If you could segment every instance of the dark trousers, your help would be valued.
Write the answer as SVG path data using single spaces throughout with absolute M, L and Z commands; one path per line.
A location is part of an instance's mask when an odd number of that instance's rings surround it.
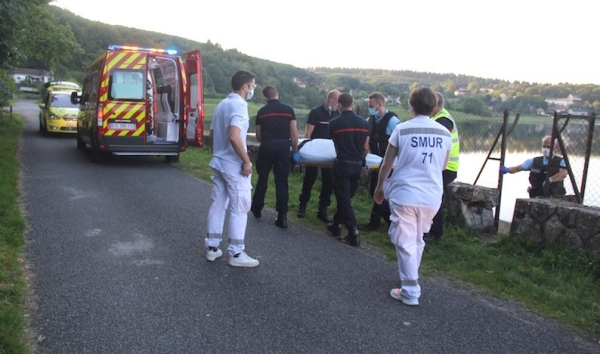
M 359 186 L 359 181 L 362 168 L 362 161 L 355 161 L 337 160 L 334 162 L 333 175 L 333 186 L 335 195 L 337 202 L 337 209 L 333 219 L 334 225 L 345 224 L 349 231 L 356 228 L 357 224 L 353 208 L 351 204 L 351 200 Z
M 331 203 L 331 196 L 333 192 L 333 177 L 331 168 L 321 168 L 321 177 L 322 181 L 319 199 L 319 207 L 328 207 Z M 317 178 L 319 167 L 307 166 L 304 169 L 304 177 L 301 195 L 299 198 L 299 202 L 306 205 L 309 201 L 311 197 L 311 190 Z
M 391 214 L 388 201 L 384 199 L 381 205 L 373 202 L 369 224 L 375 227 L 379 227 L 382 218 L 389 226 L 390 222 L 390 216 Z M 370 177 L 370 181 L 369 192 L 372 197 L 378 182 L 379 170 L 374 170 L 376 171 L 371 171 Z
M 446 190 L 448 185 L 455 180 L 457 176 L 457 172 L 455 171 L 444 170 L 442 173 L 443 181 L 443 188 L 442 203 L 436 215 L 434 216 L 431 228 L 429 234 L 434 237 L 440 237 L 443 235 L 444 217 L 444 205 L 445 203 L 444 198 L 446 194 Z
M 276 193 L 276 210 L 287 213 L 289 197 L 288 190 L 288 179 L 291 164 L 290 157 L 290 141 L 285 139 L 278 140 L 269 140 L 262 142 L 259 148 L 255 163 L 258 177 L 252 202 L 252 206 L 253 210 L 262 210 L 264 206 L 264 200 L 268 184 L 269 174 L 272 168 L 274 174 Z

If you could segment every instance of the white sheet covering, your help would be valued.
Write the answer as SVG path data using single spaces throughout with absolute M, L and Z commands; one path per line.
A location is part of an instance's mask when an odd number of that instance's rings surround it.
M 304 164 L 315 165 L 322 165 L 333 164 L 336 157 L 335 148 L 332 139 L 313 139 L 304 144 L 299 150 L 299 153 Z M 378 169 L 381 163 L 382 157 L 369 153 L 366 157 L 366 166 L 371 169 Z M 299 139 L 299 144 L 302 143 L 303 139 Z

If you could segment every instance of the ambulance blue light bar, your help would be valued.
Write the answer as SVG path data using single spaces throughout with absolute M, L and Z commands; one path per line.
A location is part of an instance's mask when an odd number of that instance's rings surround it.
M 137 47 L 133 46 L 115 45 L 112 44 L 108 46 L 108 50 L 114 50 L 112 51 L 120 50 L 141 51 L 151 52 L 158 53 L 165 53 L 171 55 L 176 55 L 178 51 L 174 50 L 170 49 L 171 50 L 154 48 Z

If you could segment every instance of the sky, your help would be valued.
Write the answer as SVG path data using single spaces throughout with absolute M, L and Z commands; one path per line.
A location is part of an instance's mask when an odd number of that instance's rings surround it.
M 507 0 L 500 2 L 465 0 L 440 0 L 418 1 L 385 0 L 361 2 L 334 0 L 273 1 L 265 0 L 240 1 L 146 0 L 103 0 L 98 2 L 81 0 L 56 0 L 50 3 L 90 20 L 180 36 L 197 42 L 218 44 L 224 49 L 235 49 L 250 56 L 303 68 L 330 67 L 380 69 L 459 74 L 491 79 L 537 83 L 600 84 L 599 58 L 593 54 L 599 48 L 597 18 L 588 1 L 576 0 L 565 2 L 536 2 L 524 0 Z

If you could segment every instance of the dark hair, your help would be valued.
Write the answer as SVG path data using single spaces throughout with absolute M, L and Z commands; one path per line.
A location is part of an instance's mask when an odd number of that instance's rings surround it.
M 274 99 L 277 95 L 278 92 L 277 91 L 274 86 L 270 85 L 268 85 L 263 88 L 262 92 L 265 98 L 269 99 Z
M 343 108 L 351 108 L 353 104 L 353 97 L 348 93 L 341 93 L 338 98 L 338 102 L 341 106 Z
M 415 114 L 420 115 L 425 115 L 430 116 L 437 103 L 437 98 L 434 92 L 430 88 L 421 86 L 413 89 L 409 97 L 408 101 L 413 110 Z
M 252 82 L 256 77 L 256 75 L 249 71 L 241 70 L 234 73 L 231 78 L 231 85 L 233 90 L 236 91 L 240 91 L 243 86 L 244 85 Z

